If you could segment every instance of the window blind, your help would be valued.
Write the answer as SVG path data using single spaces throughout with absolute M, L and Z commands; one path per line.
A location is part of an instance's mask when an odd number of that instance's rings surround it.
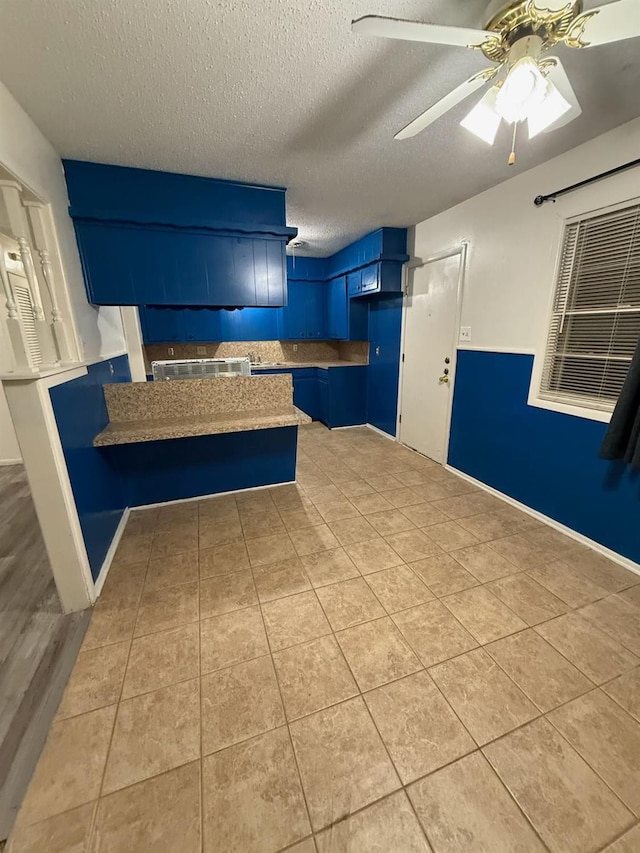
M 540 396 L 547 399 L 611 411 L 619 394 L 640 335 L 640 203 L 626 208 L 582 219 L 566 225 L 559 269 L 542 372 Z

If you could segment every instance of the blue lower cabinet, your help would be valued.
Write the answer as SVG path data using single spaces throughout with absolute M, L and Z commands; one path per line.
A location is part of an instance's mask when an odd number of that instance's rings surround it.
M 309 368 L 260 370 L 258 374 L 291 373 L 293 382 L 293 401 L 295 405 L 315 420 L 323 422 L 330 428 L 363 424 L 367 422 L 367 367 L 363 365 L 351 367 L 323 369 Z
M 257 375 L 274 374 L 291 374 L 293 385 L 293 404 L 315 420 L 320 419 L 319 412 L 319 404 L 317 372 L 316 368 L 280 369 L 270 368 L 256 371 Z
M 315 420 L 319 419 L 319 404 L 318 381 L 316 377 L 316 368 L 297 371 L 293 376 L 293 399 L 294 405 Z
M 330 415 L 328 374 L 328 370 L 318 370 L 317 389 L 318 387 L 318 414 L 317 419 L 328 425 Z
M 331 428 L 359 425 L 366 423 L 367 385 L 367 367 L 363 365 L 355 367 L 333 368 L 325 370 L 318 370 L 318 380 L 320 403 L 320 414 L 319 419 Z
M 98 449 L 99 454 L 104 457 L 110 470 L 118 476 L 125 498 L 125 505 L 132 507 L 161 502 L 179 500 L 237 490 L 295 481 L 298 426 L 276 428 L 235 433 L 227 433 L 112 446 Z

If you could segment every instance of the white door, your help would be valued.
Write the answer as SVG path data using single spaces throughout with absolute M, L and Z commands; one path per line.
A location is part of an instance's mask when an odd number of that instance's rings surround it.
M 458 297 L 464 252 L 458 252 L 426 263 L 409 271 L 408 292 L 405 302 L 401 401 L 399 430 L 401 442 L 440 463 L 445 463 L 448 443 L 454 366 Z

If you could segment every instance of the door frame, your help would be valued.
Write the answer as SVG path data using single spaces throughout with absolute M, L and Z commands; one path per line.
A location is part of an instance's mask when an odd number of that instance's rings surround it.
M 450 381 L 451 391 L 449 395 L 446 415 L 445 432 L 443 450 L 443 465 L 447 465 L 450 438 L 452 411 L 459 339 L 459 333 L 462 310 L 462 302 L 469 244 L 465 241 L 454 247 L 434 254 L 424 259 L 420 258 L 405 265 L 403 287 L 404 293 L 402 317 L 401 344 L 401 349 L 399 371 L 399 389 L 396 431 L 399 443 L 405 446 L 402 437 L 401 411 L 402 403 L 404 372 L 404 365 L 403 356 L 405 352 L 409 281 L 409 276 L 413 274 L 415 270 L 434 262 L 459 255 L 460 263 L 457 286 L 455 317 L 454 326 L 452 330 L 452 339 L 450 373 Z

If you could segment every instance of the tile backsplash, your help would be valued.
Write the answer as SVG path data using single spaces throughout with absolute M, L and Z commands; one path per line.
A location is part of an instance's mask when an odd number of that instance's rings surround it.
M 342 342 L 329 342 L 303 341 L 295 343 L 287 341 L 255 341 L 253 342 L 226 342 L 191 344 L 180 343 L 164 344 L 148 344 L 144 347 L 148 370 L 151 361 L 168 359 L 244 357 L 250 352 L 259 356 L 264 361 L 280 362 L 345 361 L 364 364 L 368 363 L 368 341 Z M 170 346 L 173 350 L 173 356 L 167 352 Z

